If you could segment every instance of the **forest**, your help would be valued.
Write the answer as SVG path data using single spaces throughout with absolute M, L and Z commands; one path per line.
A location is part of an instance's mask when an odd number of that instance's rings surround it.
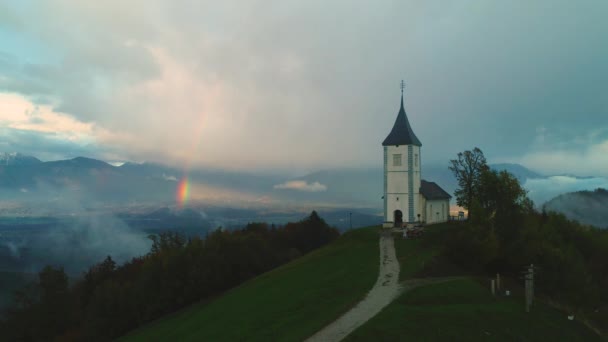
M 111 256 L 91 267 L 78 279 L 71 284 L 63 268 L 49 265 L 40 270 L 37 281 L 14 293 L 16 305 L 5 314 L 6 318 L 0 324 L 0 336 L 14 341 L 46 341 L 50 340 L 67 341 L 104 341 L 113 339 L 148 322 L 197 302 L 208 300 L 249 279 L 283 264 L 330 242 L 339 236 L 338 230 L 329 226 L 314 210 L 309 216 L 299 222 L 289 223 L 282 227 L 270 226 L 264 223 L 250 223 L 242 229 L 229 231 L 218 229 L 204 237 L 188 237 L 172 232 L 150 235 L 153 243 L 150 252 L 118 266 Z

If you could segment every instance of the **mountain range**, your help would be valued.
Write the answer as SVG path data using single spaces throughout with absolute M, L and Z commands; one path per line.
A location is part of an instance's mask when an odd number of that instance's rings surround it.
M 32 165 L 37 164 L 42 162 L 34 157 L 21 154 L 16 152 L 8 153 L 0 153 L 0 165 Z
M 43 162 L 34 157 L 16 153 L 0 153 L 0 199 L 32 203 L 39 199 L 45 201 L 45 205 L 60 211 L 62 205 L 75 202 L 85 207 L 115 205 L 157 204 L 161 207 L 175 205 L 179 180 L 188 179 L 191 200 L 207 203 L 246 208 L 257 207 L 316 206 L 381 209 L 383 180 L 381 168 L 349 168 L 322 170 L 292 178 L 282 176 L 212 169 L 184 171 L 174 167 L 152 163 L 126 163 L 120 166 L 114 166 L 103 161 L 84 157 L 62 160 Z M 492 169 L 507 170 L 516 176 L 524 186 L 530 185 L 530 194 L 533 200 L 543 199 L 541 204 L 559 194 L 544 198 L 543 187 L 553 187 L 550 182 L 551 178 L 540 174 L 518 164 L 492 164 Z M 457 182 L 446 165 L 426 164 L 422 170 L 423 178 L 437 183 L 451 195 L 457 187 Z M 584 178 L 571 177 L 573 183 Z

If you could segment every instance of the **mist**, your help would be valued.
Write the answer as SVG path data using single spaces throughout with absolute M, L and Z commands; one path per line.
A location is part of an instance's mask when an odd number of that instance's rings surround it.
M 534 202 L 536 206 L 540 208 L 544 203 L 561 194 L 585 190 L 593 190 L 599 188 L 608 188 L 608 179 L 601 177 L 580 178 L 568 176 L 550 176 L 552 177 L 533 179 L 527 179 L 522 186 L 529 191 L 528 195 Z
M 46 265 L 51 265 L 65 268 L 66 272 L 75 275 L 84 271 L 94 264 L 101 262 L 108 254 L 119 264 L 128 261 L 134 257 L 144 255 L 150 250 L 151 242 L 147 237 L 146 233 L 129 227 L 125 222 L 114 216 L 103 214 L 91 214 L 59 219 L 35 219 L 39 222 L 35 223 L 24 220 L 17 222 L 12 230 L 3 225 L 0 230 L 0 254 L 4 258 L 0 263 L 0 271 L 36 273 Z
M 124 263 L 134 257 L 144 255 L 150 250 L 151 242 L 147 237 L 146 232 L 136 231 L 128 226 L 125 222 L 111 215 L 91 214 L 93 215 L 78 216 L 71 224 L 55 229 L 50 230 L 41 236 L 39 243 L 45 244 L 41 248 L 47 249 L 50 260 L 59 265 L 63 265 L 68 271 L 75 272 L 83 271 L 93 264 L 100 262 L 109 255 L 119 264 Z

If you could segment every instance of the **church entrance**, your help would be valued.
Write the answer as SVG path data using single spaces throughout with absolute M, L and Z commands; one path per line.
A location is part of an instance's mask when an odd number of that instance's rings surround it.
M 396 227 L 401 227 L 403 223 L 403 215 L 401 211 L 399 210 L 395 210 L 394 213 L 394 222 Z

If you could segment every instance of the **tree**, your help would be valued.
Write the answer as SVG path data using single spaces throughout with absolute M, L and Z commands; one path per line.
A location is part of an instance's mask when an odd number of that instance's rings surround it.
M 62 267 L 58 268 L 54 268 L 53 266 L 47 265 L 38 274 L 41 293 L 41 302 L 61 302 L 68 291 L 68 279 L 67 275 Z
M 38 336 L 37 339 L 44 340 L 49 340 L 63 332 L 68 328 L 71 320 L 70 314 L 71 304 L 68 285 L 68 277 L 63 268 L 57 268 L 47 265 L 38 273 L 40 293 L 40 301 L 38 307 L 39 316 L 37 322 L 32 322 L 32 327 Z
M 481 172 L 478 188 L 478 199 L 483 208 L 494 215 L 499 219 L 505 219 L 506 217 L 515 215 L 519 213 L 532 210 L 533 205 L 527 197 L 527 192 L 521 185 L 515 176 L 504 170 L 500 172 L 488 169 Z
M 480 205 L 470 210 L 478 223 L 480 218 L 485 219 L 485 225 L 495 230 L 501 242 L 501 263 L 510 257 L 505 255 L 513 252 L 514 244 L 521 233 L 522 226 L 524 227 L 526 219 L 530 217 L 528 214 L 533 212 L 533 205 L 531 200 L 527 196 L 527 192 L 521 185 L 515 176 L 506 171 L 498 171 L 486 169 L 482 172 L 478 188 L 478 194 L 474 201 Z
M 458 182 L 459 187 L 454 193 L 456 198 L 457 204 L 468 210 L 469 210 L 473 201 L 477 196 L 479 192 L 479 185 L 483 172 L 489 170 L 485 157 L 480 149 L 476 147 L 471 151 L 466 151 L 458 153 L 458 158 L 450 161 L 449 169 L 452 171 Z M 469 211 L 469 217 L 471 216 Z

